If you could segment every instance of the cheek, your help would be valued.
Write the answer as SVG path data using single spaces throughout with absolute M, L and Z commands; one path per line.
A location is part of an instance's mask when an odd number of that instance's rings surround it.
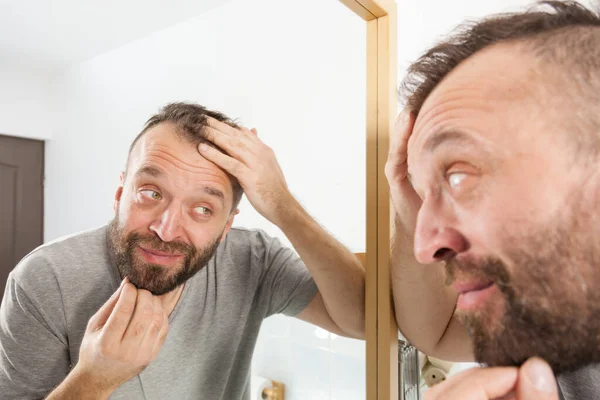
M 154 218 L 153 213 L 148 210 L 143 209 L 134 201 L 130 198 L 124 196 L 119 204 L 117 212 L 118 214 L 120 225 L 125 228 L 126 231 L 140 231 L 147 230 Z
M 191 241 L 196 248 L 200 249 L 212 244 L 216 241 L 220 240 L 229 219 L 219 218 L 215 218 L 209 222 L 198 224 L 193 224 L 186 229 L 187 232 Z
M 190 239 L 193 245 L 197 249 L 203 249 L 221 239 L 221 230 L 215 229 L 208 229 L 207 227 L 203 227 L 198 229 L 192 230 L 190 235 Z
M 474 252 L 484 255 L 497 257 L 506 262 L 506 254 L 511 252 L 513 246 L 528 235 L 537 224 L 534 220 L 542 223 L 542 209 L 538 198 L 539 188 L 520 184 L 526 180 L 515 179 L 515 175 L 507 171 L 503 171 L 486 180 L 485 187 L 481 189 L 476 199 L 467 206 L 457 205 L 457 215 L 462 230 L 466 236 Z

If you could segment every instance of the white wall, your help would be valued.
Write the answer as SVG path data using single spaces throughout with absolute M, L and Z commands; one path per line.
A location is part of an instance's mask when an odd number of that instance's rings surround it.
M 64 74 L 59 85 L 64 101 L 55 135 L 47 145 L 46 227 L 45 240 L 105 223 L 113 216 L 112 203 L 129 144 L 141 129 L 146 119 L 169 101 L 191 100 L 221 111 L 258 130 L 261 138 L 275 150 L 290 187 L 311 214 L 353 251 L 362 252 L 365 248 L 365 128 L 366 25 L 337 1 L 307 0 L 303 2 L 272 0 L 234 0 L 217 9 L 75 66 Z M 253 365 L 254 373 L 286 383 L 288 399 L 360 399 L 365 397 L 364 343 L 335 337 L 297 320 L 279 316 L 267 320 L 260 337 Z M 281 233 L 244 202 L 235 225 L 260 228 L 281 237 Z M 319 14 L 312 12 L 317 7 L 329 7 Z
M 0 64 L 0 134 L 37 139 L 46 139 L 51 138 L 56 124 L 55 117 L 56 101 L 54 87 L 55 76 L 41 69 L 33 69 L 23 65 L 8 64 L 5 59 Z

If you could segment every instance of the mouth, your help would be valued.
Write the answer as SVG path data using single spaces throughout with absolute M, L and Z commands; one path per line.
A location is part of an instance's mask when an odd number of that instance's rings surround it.
M 457 302 L 457 310 L 468 311 L 472 311 L 480 307 L 489 300 L 490 297 L 498 290 L 496 284 L 492 281 L 475 281 L 471 282 L 465 282 L 452 284 L 454 288 L 459 294 Z
M 167 265 L 172 264 L 178 261 L 184 257 L 182 254 L 163 252 L 157 250 L 141 247 L 143 246 L 138 246 L 139 252 L 146 262 L 154 264 Z

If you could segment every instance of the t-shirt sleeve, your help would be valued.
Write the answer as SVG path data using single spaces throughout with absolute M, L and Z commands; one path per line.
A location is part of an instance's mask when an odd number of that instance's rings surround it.
M 57 281 L 47 267 L 36 257 L 24 261 L 9 276 L 0 308 L 0 391 L 2 398 L 13 399 L 35 399 L 44 398 L 65 378 L 70 368 L 70 361 L 66 336 L 60 327 L 64 324 L 64 314 Z
M 291 249 L 284 246 L 277 238 L 263 237 L 266 248 L 264 253 L 263 268 L 264 272 L 260 283 L 263 290 L 263 295 L 269 296 L 267 316 L 280 313 L 289 316 L 294 316 L 301 312 L 310 302 L 316 294 L 318 289 L 310 273 L 301 258 Z

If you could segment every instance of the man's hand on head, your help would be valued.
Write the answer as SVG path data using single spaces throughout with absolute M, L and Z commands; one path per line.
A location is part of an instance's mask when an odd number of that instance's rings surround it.
M 408 141 L 412 133 L 415 121 L 414 115 L 405 109 L 397 118 L 395 131 L 390 139 L 390 145 L 388 157 L 385 167 L 385 173 L 390 189 L 391 200 L 397 217 L 396 219 L 402 226 L 396 228 L 401 228 L 404 232 L 412 238 L 415 228 L 417 214 L 421 206 L 422 201 L 415 191 L 409 179 L 407 162 L 408 158 Z
M 199 152 L 207 159 L 237 178 L 251 204 L 261 215 L 274 224 L 279 225 L 283 214 L 295 201 L 288 188 L 285 179 L 273 150 L 262 142 L 258 137 L 255 129 L 236 128 L 209 117 L 206 131 L 207 139 L 226 152 L 225 154 L 210 146 L 202 143 L 199 147 Z
M 556 380 L 550 367 L 546 362 L 536 357 L 530 359 L 519 368 L 513 367 L 477 368 L 465 371 L 437 385 L 425 392 L 424 400 L 558 400 L 559 398 Z

